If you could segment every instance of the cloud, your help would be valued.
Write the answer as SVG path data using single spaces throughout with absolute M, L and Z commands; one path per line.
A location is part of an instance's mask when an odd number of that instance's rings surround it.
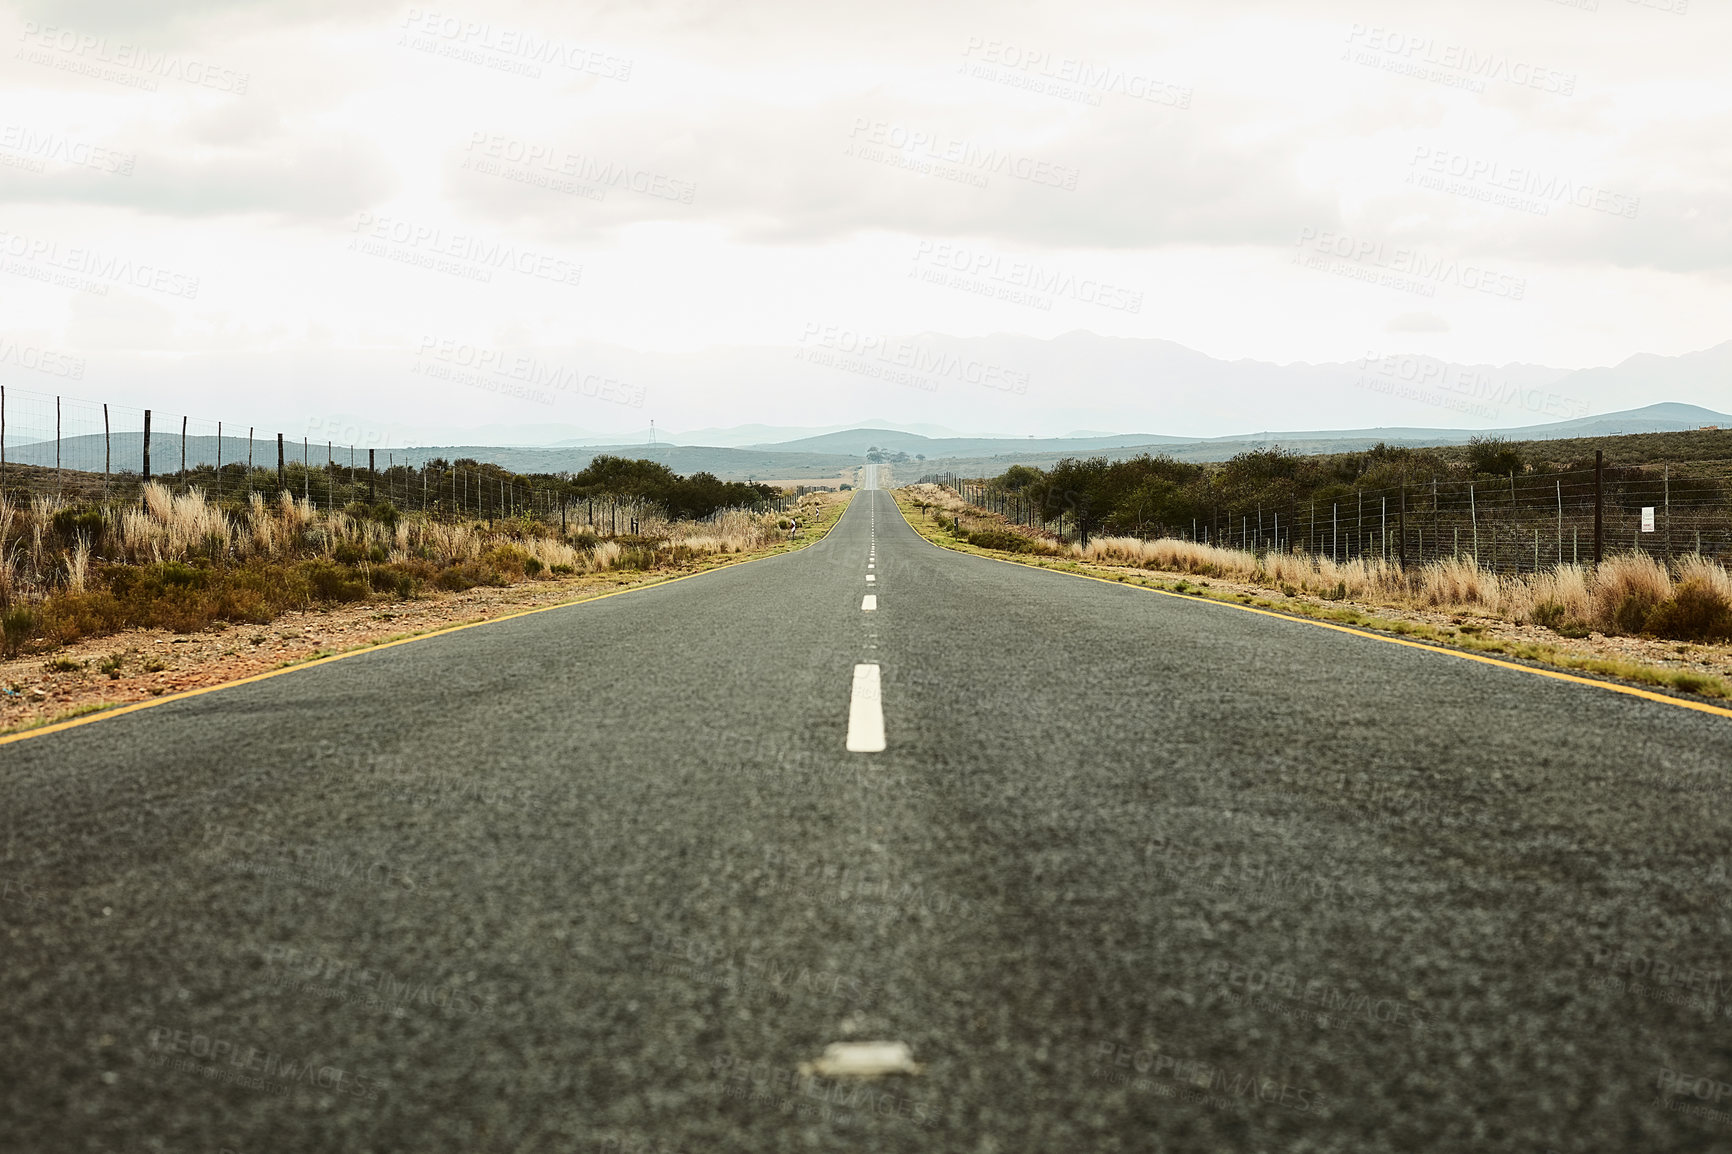
M 168 44 L 203 35 L 211 24 L 282 27 L 286 25 L 321 22 L 335 18 L 350 20 L 398 10 L 405 6 L 393 0 L 147 0 L 25 0 L 14 7 L 21 19 L 65 28 L 70 27 L 92 35 L 146 34 Z
M 1450 331 L 1451 327 L 1446 319 L 1430 313 L 1405 313 L 1392 318 L 1385 326 L 1385 331 L 1393 333 L 1438 333 Z
M 130 175 L 58 166 L 39 172 L 0 167 L 0 203 L 43 205 L 86 205 L 125 208 L 168 217 L 213 217 L 242 214 L 267 214 L 280 220 L 317 221 L 346 217 L 390 194 L 395 176 L 363 142 L 351 140 L 326 143 L 277 144 L 267 148 L 148 153 L 139 155 Z
M 471 211 L 564 236 L 597 236 L 625 224 L 653 220 L 701 221 L 722 226 L 748 242 L 807 245 L 880 231 L 987 238 L 1007 243 L 1116 249 L 1185 245 L 1289 244 L 1301 226 L 1337 219 L 1334 197 L 1306 189 L 1294 174 L 1291 148 L 1278 143 L 1232 144 L 1211 122 L 1152 107 L 1108 108 L 1080 121 L 1060 110 L 1038 113 L 1033 131 L 1008 132 L 977 106 L 933 111 L 904 101 L 852 99 L 803 108 L 762 103 L 742 104 L 700 117 L 666 112 L 636 117 L 581 118 L 526 135 L 479 126 L 446 158 L 445 175 L 450 196 Z M 640 178 L 691 189 L 689 203 L 674 197 L 631 192 L 629 182 Z M 584 177 L 609 172 L 612 185 Z

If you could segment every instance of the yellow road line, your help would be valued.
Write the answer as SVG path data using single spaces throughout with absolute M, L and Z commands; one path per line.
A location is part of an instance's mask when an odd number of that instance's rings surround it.
M 1497 659 L 1479 654 L 1398 638 L 1351 627 L 1210 598 L 1196 597 L 1093 575 L 1029 564 L 962 550 L 934 542 L 918 531 L 898 504 L 904 520 L 920 539 L 933 547 L 1018 567 L 1091 580 L 1117 587 L 1136 589 L 1197 603 L 1204 603 L 1330 630 L 1377 641 L 1526 673 L 1541 677 L 1589 686 L 1703 713 L 1732 718 L 1732 709 L 1602 680 Z
M 233 680 L 98 711 L 64 721 L 0 737 L 0 745 L 36 738 L 197 696 L 305 670 L 361 655 L 531 615 L 586 604 L 627 593 L 643 591 L 801 551 L 825 539 L 841 520 L 840 514 L 823 534 L 796 549 L 783 551 L 694 573 L 549 605 L 447 627 L 421 634 L 363 647 Z

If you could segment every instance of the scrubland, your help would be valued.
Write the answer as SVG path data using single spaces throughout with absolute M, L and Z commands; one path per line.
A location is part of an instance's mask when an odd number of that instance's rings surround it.
M 752 552 L 785 537 L 777 514 L 725 509 L 702 521 L 639 518 L 636 534 L 605 538 L 530 519 L 449 520 L 359 503 L 328 512 L 285 493 L 272 500 L 256 493 L 243 505 L 220 506 L 195 487 L 178 494 L 159 484 L 148 484 L 137 504 L 75 504 L 42 495 L 22 505 L 0 496 L 0 624 L 6 657 L 133 628 L 164 628 L 185 634 L 221 623 L 267 623 L 284 611 L 315 605 L 390 600 L 617 570 L 649 570 L 685 566 L 714 555 Z

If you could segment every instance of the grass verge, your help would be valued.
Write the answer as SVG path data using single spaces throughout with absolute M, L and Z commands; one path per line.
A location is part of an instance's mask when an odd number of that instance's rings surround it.
M 264 653 L 237 646 L 242 659 L 227 663 L 215 658 L 202 665 L 197 658 L 186 659 L 149 683 L 131 673 L 133 648 L 127 645 L 127 678 L 109 679 L 93 659 L 65 664 L 78 670 L 61 669 L 55 659 L 38 664 L 61 697 L 83 695 L 92 698 L 44 715 L 7 721 L 0 737 L 21 734 L 146 701 L 166 700 L 233 682 L 355 652 L 425 637 L 522 613 L 581 603 L 607 594 L 665 583 L 672 580 L 804 548 L 826 536 L 845 510 L 851 493 L 823 503 L 796 540 L 782 535 L 764 546 L 739 552 L 706 554 L 686 558 L 682 564 L 651 571 L 614 570 L 517 584 L 510 589 L 488 590 L 488 596 L 511 597 L 481 612 L 441 618 L 428 626 L 339 641 L 324 640 L 309 650 L 287 659 L 265 657 Z M 404 606 L 374 603 L 314 609 L 307 621 L 347 621 L 349 626 L 397 620 Z M 421 598 L 421 605 L 436 608 L 446 597 Z M 214 650 L 225 644 L 209 633 L 204 639 Z M 13 682 L 9 701 L 19 702 L 18 684 Z M 181 684 L 163 684 L 164 677 L 185 677 Z M 104 640 L 104 644 L 128 643 L 125 637 Z M 145 674 L 164 672 L 145 664 Z
M 1317 603 L 1269 588 L 1264 596 L 1223 589 L 1180 575 L 1151 576 L 1123 568 L 984 546 L 968 539 L 982 537 L 978 530 L 959 536 L 943 521 L 926 515 L 902 488 L 892 493 L 905 520 L 923 537 L 939 547 L 1028 566 L 1100 578 L 1201 599 L 1248 605 L 1280 614 L 1340 624 L 1446 648 L 1598 676 L 1702 698 L 1732 699 L 1732 687 L 1722 677 L 1635 661 L 1620 657 L 1584 654 L 1543 643 L 1479 636 L 1476 626 L 1456 629 L 1419 621 L 1394 618 L 1330 602 Z

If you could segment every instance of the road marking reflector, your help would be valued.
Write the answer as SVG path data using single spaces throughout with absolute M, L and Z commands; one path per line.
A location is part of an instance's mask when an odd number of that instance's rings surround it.
M 862 606 L 862 611 L 875 611 L 877 607 L 875 595 L 869 594 L 864 596 Z
M 882 752 L 886 746 L 883 717 L 879 664 L 856 664 L 853 676 L 846 747 L 849 752 Z
M 904 1042 L 850 1042 L 828 1044 L 823 1056 L 814 1062 L 802 1063 L 798 1069 L 803 1076 L 811 1077 L 875 1079 L 887 1075 L 918 1075 L 923 1068 L 913 1061 L 910 1047 Z

